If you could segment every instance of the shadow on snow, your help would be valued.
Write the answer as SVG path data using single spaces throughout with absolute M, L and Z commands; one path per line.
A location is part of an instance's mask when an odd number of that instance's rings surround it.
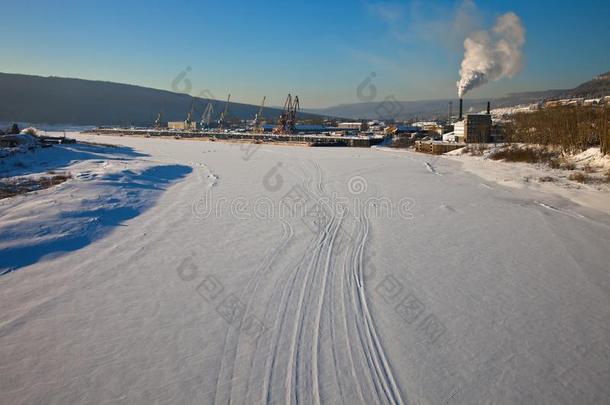
M 39 243 L 0 250 L 0 275 L 4 274 L 35 263 L 44 258 L 51 258 L 80 249 L 105 236 L 117 226 L 139 215 L 152 206 L 169 184 L 186 176 L 192 171 L 191 167 L 180 165 L 153 166 L 140 173 L 128 170 L 103 176 L 99 182 L 101 194 L 99 199 L 86 201 L 83 210 L 62 212 L 53 219 L 59 224 L 67 224 L 68 232 L 56 230 L 57 236 Z

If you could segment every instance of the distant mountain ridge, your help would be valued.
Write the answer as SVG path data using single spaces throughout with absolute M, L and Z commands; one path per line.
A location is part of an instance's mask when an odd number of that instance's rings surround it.
M 17 74 L 0 73 L 0 121 L 57 124 L 92 125 L 151 125 L 159 112 L 163 112 L 163 121 L 181 121 L 185 119 L 193 99 L 190 95 L 126 84 L 70 78 L 47 77 Z M 229 118 L 253 119 L 260 106 L 232 102 L 229 111 Z M 204 109 L 208 102 L 212 102 L 214 109 L 214 120 L 225 107 L 225 101 L 202 98 L 195 98 L 195 107 L 194 120 L 199 120 Z M 265 108 L 264 117 L 276 119 L 282 111 L 276 108 Z M 302 113 L 302 117 L 313 117 L 312 114 Z
M 366 103 L 345 104 L 319 109 L 310 109 L 306 111 L 319 114 L 342 117 L 353 119 L 386 119 L 390 118 L 400 120 L 447 118 L 449 110 L 449 102 L 453 102 L 453 113 L 457 115 L 457 99 L 440 99 L 438 100 L 427 100 L 403 102 L 399 101 L 389 101 Z M 511 107 L 516 105 L 533 103 L 547 99 L 578 98 L 595 98 L 610 95 L 610 70 L 572 89 L 562 89 L 512 93 L 500 98 L 491 99 L 492 108 L 501 107 Z M 464 111 L 485 111 L 487 99 L 468 99 L 464 100 Z
M 185 119 L 193 99 L 190 95 L 126 84 L 79 79 L 0 73 L 0 122 L 25 122 L 55 124 L 94 125 L 151 125 L 159 112 L 163 113 L 163 121 L 180 121 Z M 349 119 L 394 119 L 398 120 L 447 118 L 449 102 L 453 102 L 453 115 L 457 114 L 457 99 L 440 99 L 403 102 L 389 100 L 381 102 L 346 104 L 320 109 L 305 109 L 299 116 L 303 118 L 313 118 L 317 116 L 338 117 Z M 572 89 L 562 89 L 514 93 L 500 98 L 492 99 L 492 108 L 532 103 L 546 99 L 571 98 L 581 97 L 592 98 L 610 95 L 610 70 Z M 240 119 L 252 119 L 258 110 L 259 106 L 232 102 L 228 116 Z M 194 119 L 198 121 L 208 101 L 213 103 L 215 120 L 224 108 L 225 101 L 195 98 Z M 464 99 L 464 111 L 484 111 L 487 99 Z M 263 111 L 266 118 L 275 119 L 281 114 L 281 108 L 268 107 Z
M 542 98 L 546 99 L 557 98 L 595 98 L 610 95 L 610 71 L 597 76 L 591 80 L 581 84 L 572 89 L 559 89 L 553 90 L 515 93 L 509 94 L 507 98 L 517 97 L 538 99 Z

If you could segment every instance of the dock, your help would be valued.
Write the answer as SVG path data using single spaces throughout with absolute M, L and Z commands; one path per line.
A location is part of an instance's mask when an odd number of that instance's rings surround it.
M 385 139 L 381 136 L 373 137 L 345 136 L 334 136 L 315 134 L 278 134 L 242 132 L 221 132 L 184 130 L 180 131 L 163 129 L 103 128 L 97 128 L 84 132 L 93 134 L 156 137 L 195 138 L 214 140 L 240 141 L 258 143 L 268 143 L 305 144 L 309 146 L 329 146 L 360 147 L 367 148 L 379 144 Z

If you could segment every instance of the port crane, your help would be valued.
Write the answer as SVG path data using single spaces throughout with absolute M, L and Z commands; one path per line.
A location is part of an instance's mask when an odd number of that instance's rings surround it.
M 253 129 L 255 133 L 262 133 L 264 132 L 264 128 L 262 127 L 262 123 L 264 118 L 263 115 L 263 111 L 266 99 L 266 96 L 264 96 L 257 114 L 255 116 L 253 124 Z
M 279 117 L 277 126 L 274 128 L 273 133 L 276 134 L 292 134 L 295 130 L 297 114 L 300 109 L 299 99 L 298 96 L 293 97 L 289 93 L 285 102 L 283 111 Z
M 212 102 L 209 102 L 206 107 L 202 115 L 201 119 L 201 123 L 200 123 L 202 127 L 209 128 L 213 111 L 214 110 Z
M 185 125 L 186 129 L 191 129 L 192 124 L 193 120 L 194 106 L 194 100 L 192 100 L 190 109 L 187 115 L 187 117 L 185 121 Z
M 162 114 L 163 113 L 159 112 L 154 122 L 154 126 L 155 128 L 159 128 L 162 127 Z
M 227 100 L 224 111 L 221 114 L 218 122 L 220 130 L 224 129 L 225 124 L 228 114 L 229 105 L 230 103 L 230 99 L 231 95 L 229 93 Z

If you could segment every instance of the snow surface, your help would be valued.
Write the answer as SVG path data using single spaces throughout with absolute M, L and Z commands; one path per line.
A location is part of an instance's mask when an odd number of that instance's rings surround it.
M 576 166 L 576 170 L 554 169 L 544 163 L 536 164 L 496 161 L 488 158 L 495 145 L 489 144 L 482 156 L 473 156 L 464 152 L 464 148 L 454 150 L 443 155 L 444 158 L 453 160 L 461 163 L 464 170 L 477 175 L 488 181 L 495 182 L 508 187 L 533 190 L 555 195 L 578 204 L 610 215 L 610 185 L 605 179 L 605 173 L 610 172 L 610 157 L 601 155 L 599 148 L 590 148 L 579 154 L 565 157 Z M 570 175 L 578 171 L 583 171 L 589 165 L 596 173 L 589 175 L 604 181 L 585 184 L 570 179 Z M 552 179 L 552 181 L 542 181 L 545 179 Z
M 21 172 L 67 170 L 74 178 L 56 187 L 0 201 L 0 256 L 2 267 L 13 270 L 0 278 L 0 402 L 5 403 L 401 403 L 460 404 L 487 403 L 605 403 L 610 396 L 610 278 L 607 255 L 610 238 L 610 216 L 539 190 L 505 187 L 462 170 L 462 162 L 412 153 L 350 148 L 310 148 L 68 134 L 82 140 L 122 145 L 119 149 L 75 144 L 46 149 L 26 162 Z

